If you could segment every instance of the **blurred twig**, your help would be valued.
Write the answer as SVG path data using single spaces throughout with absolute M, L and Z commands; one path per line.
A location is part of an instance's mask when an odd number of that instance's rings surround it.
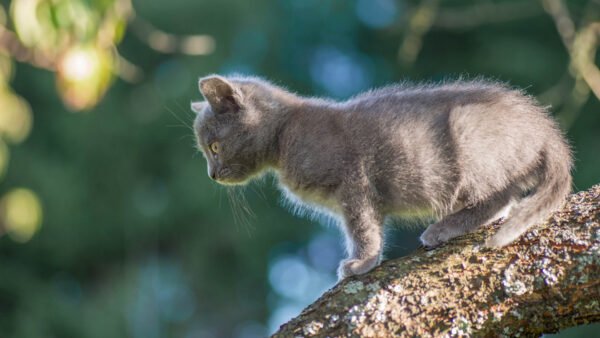
M 600 99 L 600 71 L 595 64 L 595 57 L 600 41 L 600 13 L 596 7 L 600 4 L 599 0 L 591 0 L 587 2 L 578 29 L 569 12 L 563 0 L 541 0 L 542 6 L 537 1 L 522 1 L 504 2 L 480 1 L 468 7 L 454 8 L 440 8 L 440 0 L 423 0 L 412 12 L 408 17 L 408 22 L 405 35 L 398 52 L 398 60 L 405 65 L 411 65 L 415 62 L 422 47 L 423 36 L 432 28 L 453 29 L 470 29 L 483 24 L 522 19 L 536 15 L 542 12 L 542 8 L 552 17 L 560 37 L 568 52 L 570 60 L 569 71 L 560 81 L 541 95 L 541 101 L 563 106 L 558 116 L 566 130 L 576 120 L 578 112 L 588 99 L 591 92 Z
M 398 55 L 399 61 L 406 65 L 410 65 L 414 63 L 421 49 L 423 37 L 430 29 L 436 17 L 439 6 L 440 0 L 423 0 L 421 3 L 413 12 L 409 17 L 408 27 L 407 27 L 405 36 L 399 48 Z
M 164 32 L 137 16 L 135 10 L 129 0 L 121 0 L 116 2 L 115 11 L 130 24 L 135 35 L 144 43 L 154 50 L 164 53 L 179 53 L 191 55 L 204 55 L 212 53 L 215 48 L 215 42 L 212 36 L 203 34 L 193 35 L 177 35 Z M 64 50 L 60 50 L 50 55 L 39 49 L 29 47 L 23 44 L 15 32 L 0 24 L 0 52 L 10 55 L 20 62 L 28 63 L 34 66 L 52 71 L 57 72 L 59 59 Z M 121 55 L 115 46 L 111 46 L 114 36 L 110 34 L 104 34 L 100 31 L 99 40 L 101 44 L 113 49 L 113 55 L 115 59 L 115 75 L 128 82 L 137 82 L 143 78 L 144 70 Z
M 34 66 L 52 71 L 56 71 L 56 62 L 42 53 L 26 46 L 21 42 L 15 33 L 0 25 L 0 51 L 15 58 L 18 61 L 28 63 Z
M 202 55 L 211 54 L 215 49 L 215 41 L 213 37 L 205 34 L 191 35 L 178 35 L 167 33 L 158 29 L 146 21 L 136 16 L 131 24 L 133 33 L 143 42 L 151 48 L 162 53 L 179 53 L 191 55 Z
M 542 10 L 541 6 L 536 1 L 518 1 L 501 3 L 497 3 L 489 1 L 482 1 L 466 8 L 449 8 L 439 9 L 436 19 L 433 23 L 433 27 L 445 29 L 469 29 L 487 23 L 496 23 L 506 21 L 517 20 L 531 17 L 540 14 Z
M 551 105 L 552 106 L 557 106 L 562 104 L 566 100 L 569 95 L 569 93 L 573 88 L 575 84 L 573 80 L 568 71 L 565 71 L 560 80 L 550 87 L 543 92 L 537 95 L 538 98 L 542 103 Z
M 587 23 L 578 30 L 565 4 L 562 0 L 542 0 L 543 6 L 546 11 L 553 18 L 555 25 L 563 43 L 569 54 L 570 60 L 570 65 L 569 69 L 571 74 L 576 80 L 570 96 L 567 102 L 558 116 L 566 130 L 570 127 L 577 117 L 577 113 L 589 97 L 590 89 L 600 100 L 600 71 L 595 64 L 595 56 L 598 46 L 600 35 L 600 23 L 596 22 Z
M 414 63 L 421 49 L 423 37 L 431 28 L 454 29 L 469 29 L 485 23 L 493 23 L 521 19 L 533 16 L 542 12 L 539 3 L 532 1 L 521 1 L 506 3 L 495 3 L 490 1 L 480 2 L 468 7 L 456 8 L 440 8 L 440 4 L 441 0 L 423 0 L 412 12 L 408 17 L 408 22 L 405 35 L 398 52 L 398 58 L 400 62 L 406 65 L 410 65 Z
M 48 70 L 53 72 L 57 72 L 57 56 L 48 56 L 43 52 L 39 50 L 29 48 L 22 43 L 14 32 L 5 28 L 0 25 L 0 52 L 4 53 L 12 57 L 16 60 L 23 63 L 27 63 L 36 67 Z M 115 48 L 115 56 L 118 61 L 118 67 L 115 71 L 115 74 L 127 82 L 136 82 L 143 77 L 143 71 L 139 67 L 122 57 Z

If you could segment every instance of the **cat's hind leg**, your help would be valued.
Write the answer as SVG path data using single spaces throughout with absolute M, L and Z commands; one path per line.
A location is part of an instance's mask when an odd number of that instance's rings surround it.
M 507 190 L 493 194 L 483 201 L 470 205 L 456 212 L 445 217 L 436 223 L 430 225 L 420 237 L 422 244 L 428 247 L 432 247 L 446 242 L 452 238 L 472 232 L 480 226 L 506 215 L 506 209 L 510 209 L 518 194 L 512 188 Z

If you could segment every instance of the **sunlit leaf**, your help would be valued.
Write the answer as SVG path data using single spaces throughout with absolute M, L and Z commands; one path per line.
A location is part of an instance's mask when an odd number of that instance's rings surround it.
M 7 14 L 5 9 L 3 5 L 0 4 L 0 25 L 2 26 L 6 26 L 7 20 Z
M 97 36 L 98 42 L 102 45 L 115 45 L 121 42 L 125 32 L 127 26 L 127 22 L 124 17 L 119 16 L 114 13 L 108 13 L 104 20 L 102 25 L 99 29 Z
M 14 24 L 16 32 L 24 45 L 32 47 L 55 48 L 58 41 L 58 32 L 53 22 L 51 8 L 48 1 L 38 0 L 13 0 L 11 3 L 11 14 Z
M 12 76 L 13 72 L 12 73 L 13 67 L 13 60 L 9 57 L 8 56 L 1 53 L 0 54 L 0 86 L 4 86 L 5 84 L 9 82 Z
M 41 204 L 37 196 L 30 190 L 22 188 L 17 188 L 6 194 L 0 201 L 0 220 L 8 234 L 12 239 L 18 242 L 26 242 L 39 230 L 42 220 L 42 209 Z
M 12 143 L 20 143 L 28 136 L 32 126 L 32 115 L 30 106 L 24 99 L 11 92 L 8 88 L 0 88 L 0 137 Z
M 2 180 L 6 172 L 7 166 L 8 168 L 9 156 L 9 150 L 6 144 L 0 139 L 0 181 Z
M 84 110 L 95 106 L 105 93 L 112 80 L 113 66 L 113 58 L 110 52 L 104 48 L 100 48 L 89 45 L 87 46 L 76 46 L 64 53 L 59 62 L 58 69 L 56 76 L 58 90 L 65 104 L 73 110 Z
M 81 1 L 77 0 L 63 0 L 56 3 L 54 9 L 57 25 L 62 28 L 69 30 L 70 33 L 74 35 L 77 40 L 82 41 L 86 41 L 95 36 L 97 30 L 99 19 L 99 13 L 91 9 Z

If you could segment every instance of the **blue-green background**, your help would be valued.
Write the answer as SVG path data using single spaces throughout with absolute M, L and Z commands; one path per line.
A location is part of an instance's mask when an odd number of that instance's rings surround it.
M 361 91 L 400 80 L 426 81 L 480 75 L 504 81 L 540 96 L 568 75 L 569 57 L 552 20 L 538 2 L 529 14 L 513 20 L 495 20 L 492 15 L 473 25 L 434 26 L 424 34 L 420 51 L 414 63 L 399 62 L 398 50 L 407 33 L 408 21 L 418 1 L 366 0 L 178 0 L 164 1 L 134 0 L 137 15 L 163 31 L 175 34 L 209 34 L 217 41 L 214 53 L 204 56 L 164 54 L 150 48 L 128 29 L 117 48 L 123 56 L 146 71 L 143 81 L 133 84 L 117 80 L 97 107 L 86 113 L 68 113 L 56 92 L 53 73 L 19 63 L 11 86 L 30 103 L 34 114 L 33 130 L 25 142 L 11 147 L 10 166 L 0 186 L 0 193 L 19 186 L 33 190 L 40 198 L 44 212 L 41 230 L 27 243 L 18 243 L 6 236 L 0 237 L 0 337 L 259 337 L 270 333 L 335 283 L 335 267 L 342 254 L 341 237 L 336 229 L 293 216 L 280 205 L 280 196 L 270 176 L 236 192 L 238 202 L 243 196 L 254 215 L 245 218 L 242 205 L 230 202 L 226 189 L 208 180 L 204 158 L 194 149 L 189 102 L 201 98 L 196 86 L 199 76 L 237 72 L 262 76 L 303 95 L 331 96 L 342 99 Z M 593 93 L 583 106 L 567 113 L 574 120 L 565 129 L 576 156 L 575 189 L 580 191 L 600 182 L 600 105 Z M 387 257 L 395 258 L 416 248 L 420 229 L 408 230 L 390 230 Z M 475 6 L 479 1 L 443 1 L 440 8 L 450 10 Z M 587 1 L 568 1 L 575 20 L 585 15 Z M 560 95 L 569 96 L 572 79 Z M 550 111 L 563 111 L 560 100 Z

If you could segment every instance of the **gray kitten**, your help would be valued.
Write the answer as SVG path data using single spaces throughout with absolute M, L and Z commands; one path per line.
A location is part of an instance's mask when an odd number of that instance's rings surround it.
M 554 121 L 531 97 L 498 83 L 482 81 L 462 81 L 424 86 L 393 85 L 361 94 L 344 102 L 298 96 L 261 79 L 250 77 L 223 77 L 214 75 L 200 79 L 199 87 L 207 102 L 194 102 L 191 107 L 197 114 L 194 127 L 199 147 L 207 159 L 210 178 L 224 184 L 242 184 L 268 168 L 275 172 L 286 195 L 292 200 L 319 211 L 325 210 L 339 217 L 345 235 L 349 257 L 341 262 L 338 271 L 339 278 L 368 272 L 380 262 L 383 247 L 382 224 L 387 215 L 434 214 L 444 218 L 428 227 L 421 237 L 422 244 L 431 247 L 472 231 L 498 217 L 512 207 L 499 231 L 485 242 L 486 247 L 497 248 L 507 245 L 562 204 L 571 187 L 571 155 L 569 147 Z

